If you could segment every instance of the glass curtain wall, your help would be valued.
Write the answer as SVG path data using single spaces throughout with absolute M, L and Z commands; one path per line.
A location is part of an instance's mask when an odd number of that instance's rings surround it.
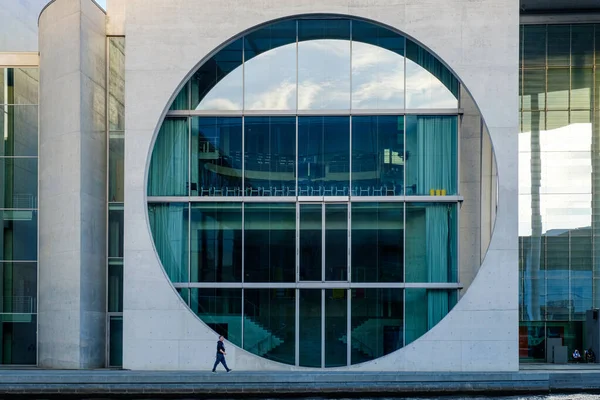
M 0 175 L 2 179 L 0 198 L 0 213 L 3 224 L 1 246 L 0 271 L 2 283 L 1 289 L 0 332 L 0 364 L 35 365 L 37 361 L 37 280 L 38 193 L 38 100 L 39 72 L 38 68 L 0 68 L 0 131 L 4 133 L 0 151 Z
M 586 310 L 599 306 L 600 272 L 597 239 L 599 235 L 598 182 L 600 130 L 599 126 L 600 40 L 600 24 L 564 24 L 560 25 L 521 25 L 521 63 L 520 74 L 521 124 L 519 136 L 519 253 L 520 287 L 520 357 L 522 361 L 542 361 L 546 359 L 545 345 L 548 338 L 561 338 L 570 355 L 576 349 L 582 350 L 586 345 L 583 335 Z
M 125 129 L 125 37 L 107 37 L 108 55 L 107 116 L 107 143 L 108 180 L 107 196 L 108 202 L 107 297 L 107 358 L 109 367 L 122 367 L 123 294 L 123 276 L 124 184 L 124 151 Z
M 187 81 L 172 104 L 157 136 L 148 174 L 149 221 L 160 261 L 185 302 L 207 325 L 233 343 L 256 355 L 286 364 L 321 368 L 351 365 L 381 357 L 413 341 L 437 324 L 457 302 L 458 287 L 458 81 L 436 58 L 402 35 L 363 21 L 335 18 L 287 20 L 268 25 L 226 44 Z

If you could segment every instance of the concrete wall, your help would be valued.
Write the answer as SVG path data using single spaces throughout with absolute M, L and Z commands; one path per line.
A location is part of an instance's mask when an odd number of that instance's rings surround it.
M 121 36 L 125 34 L 125 13 L 127 2 L 126 0 L 107 0 L 106 4 L 107 6 L 107 30 L 106 34 L 114 36 Z
M 126 56 L 126 122 L 125 187 L 124 367 L 134 369 L 209 369 L 213 360 L 216 335 L 187 309 L 164 273 L 154 249 L 147 218 L 146 189 L 146 173 L 153 141 L 170 101 L 194 68 L 222 43 L 243 31 L 273 19 L 305 13 L 335 13 L 369 18 L 394 27 L 414 38 L 430 49 L 449 65 L 470 91 L 488 126 L 498 159 L 499 189 L 498 221 L 484 261 L 471 286 L 448 316 L 419 340 L 396 352 L 371 362 L 351 367 L 356 370 L 447 371 L 518 370 L 517 197 L 518 6 L 518 0 L 330 0 L 326 2 L 310 0 L 206 0 L 201 3 L 191 0 L 128 0 L 126 8 L 127 51 Z M 282 370 L 299 369 L 258 358 L 229 344 L 227 361 L 232 368 L 240 370 Z
M 36 52 L 38 49 L 38 16 L 43 8 L 50 0 L 0 0 L 0 52 Z
M 40 366 L 56 368 L 86 368 L 103 367 L 105 358 L 106 248 L 106 209 L 105 60 L 105 13 L 89 0 L 57 0 L 48 6 L 40 16 L 40 76 L 39 239 L 39 325 L 38 334 Z

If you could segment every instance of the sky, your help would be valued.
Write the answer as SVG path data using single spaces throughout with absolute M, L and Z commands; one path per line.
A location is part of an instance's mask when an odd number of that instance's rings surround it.
M 106 0 L 95 0 L 98 4 L 106 10 Z

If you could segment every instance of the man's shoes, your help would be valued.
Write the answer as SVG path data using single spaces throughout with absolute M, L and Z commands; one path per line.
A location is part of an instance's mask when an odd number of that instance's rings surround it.
M 216 373 L 216 371 L 214 370 L 210 371 L 213 373 Z
M 230 369 L 226 372 L 230 373 L 232 370 L 233 369 Z

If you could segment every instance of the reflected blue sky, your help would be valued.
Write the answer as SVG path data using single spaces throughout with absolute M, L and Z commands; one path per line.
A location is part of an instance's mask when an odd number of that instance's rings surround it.
M 98 4 L 106 10 L 106 0 L 95 0 Z

